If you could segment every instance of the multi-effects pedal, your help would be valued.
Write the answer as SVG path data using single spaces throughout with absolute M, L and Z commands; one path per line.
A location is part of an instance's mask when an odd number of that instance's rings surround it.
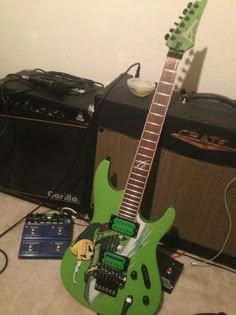
M 62 214 L 53 213 L 53 214 L 38 214 L 31 214 L 26 217 L 26 221 L 24 225 L 20 247 L 18 257 L 21 258 L 39 258 L 46 259 L 44 258 L 52 259 L 50 258 L 60 259 L 70 244 L 72 239 L 73 227 L 73 222 L 70 216 Z

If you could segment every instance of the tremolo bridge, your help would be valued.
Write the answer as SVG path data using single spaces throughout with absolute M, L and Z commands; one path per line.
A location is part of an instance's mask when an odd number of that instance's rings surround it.
M 126 273 L 118 271 L 105 265 L 98 263 L 95 268 L 93 275 L 96 280 L 95 289 L 111 296 L 115 297 L 117 294 L 118 289 L 120 289 L 124 288 L 126 280 Z

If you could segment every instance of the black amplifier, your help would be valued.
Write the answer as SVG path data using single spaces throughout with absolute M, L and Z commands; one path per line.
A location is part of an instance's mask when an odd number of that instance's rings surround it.
M 0 191 L 38 203 L 42 203 L 47 206 L 56 207 L 68 206 L 78 211 L 86 213 L 89 211 L 92 180 L 94 154 L 96 137 L 96 130 L 91 125 L 91 121 L 94 111 L 94 95 L 101 89 L 100 85 L 94 84 L 92 80 L 83 79 L 85 83 L 82 88 L 73 89 L 73 94 L 60 94 L 51 89 L 40 84 L 35 85 L 26 80 L 20 80 L 19 77 L 25 76 L 44 80 L 44 74 L 37 71 L 30 71 L 24 70 L 14 75 L 10 75 L 0 81 L 0 88 L 2 96 L 0 103 L 0 143 L 1 147 L 0 160 Z
M 236 228 L 236 126 L 236 102 L 224 96 L 206 93 L 196 93 L 182 94 L 177 90 L 173 95 L 150 174 L 141 207 L 142 214 L 149 219 L 158 219 L 168 207 L 173 206 L 176 210 L 176 218 L 173 226 L 169 234 L 170 247 L 182 248 L 210 258 L 217 254 L 223 247 L 223 254 L 233 257 L 230 261 L 235 261 L 236 236 L 234 232 Z M 106 91 L 110 91 L 99 109 L 97 119 L 99 127 L 96 154 L 96 166 L 105 158 L 110 156 L 111 162 L 110 175 L 112 184 L 119 189 L 124 189 L 132 164 L 138 143 L 152 99 L 153 94 L 143 98 L 133 95 L 127 85 L 128 75 L 121 75 L 104 90 L 96 95 L 96 103 L 100 104 Z M 219 260 L 223 257 L 221 253 Z
M 236 101 L 230 99 L 221 95 L 205 93 L 201 93 L 181 94 L 179 90 L 174 90 L 160 140 L 160 147 L 176 152 L 176 153 L 202 160 L 230 166 L 236 167 L 236 160 L 235 156 L 236 152 L 236 126 L 235 122 L 236 118 Z M 139 139 L 141 135 L 146 117 L 153 97 L 153 93 L 145 97 L 138 97 L 132 94 L 127 85 L 127 80 L 131 76 L 122 74 L 112 82 L 113 87 L 99 109 L 97 122 L 99 126 Z M 96 95 L 96 102 L 98 104 L 110 88 L 109 86 Z

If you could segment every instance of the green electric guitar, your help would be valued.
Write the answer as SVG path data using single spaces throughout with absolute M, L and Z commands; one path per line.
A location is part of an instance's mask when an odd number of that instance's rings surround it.
M 61 273 L 63 284 L 73 297 L 88 308 L 101 315 L 152 315 L 158 310 L 162 294 L 161 283 L 157 265 L 156 249 L 159 241 L 172 225 L 175 217 L 175 212 L 173 208 L 168 208 L 163 216 L 157 222 L 147 222 L 143 220 L 139 212 L 140 206 L 149 174 L 161 133 L 174 87 L 178 64 L 184 53 L 194 45 L 198 25 L 206 4 L 207 0 L 199 0 L 189 4 L 183 12 L 183 16 L 175 29 L 170 29 L 170 34 L 166 35 L 166 39 L 169 50 L 162 74 L 154 94 L 141 138 L 139 142 L 125 188 L 121 191 L 112 188 L 108 179 L 110 162 L 106 160 L 102 161 L 96 171 L 94 182 L 94 201 L 95 205 L 93 218 L 90 225 L 75 239 L 64 255 L 61 266 Z

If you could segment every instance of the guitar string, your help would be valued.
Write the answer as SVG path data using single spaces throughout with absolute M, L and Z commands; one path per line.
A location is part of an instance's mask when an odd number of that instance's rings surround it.
M 171 97 L 173 93 L 175 80 L 176 78 L 176 72 L 178 65 L 178 61 L 176 58 L 168 57 L 167 55 L 166 63 L 165 61 L 164 68 L 161 74 L 160 81 L 164 75 L 164 69 L 168 69 L 172 71 L 175 71 L 172 73 L 168 73 L 168 78 L 167 82 L 170 82 L 172 85 L 172 87 L 168 102 L 167 103 L 164 118 L 162 123 L 162 127 L 163 127 L 168 109 Z M 134 157 L 134 161 L 131 168 L 126 185 L 125 189 L 125 193 L 127 189 L 127 186 L 131 177 L 131 171 L 134 169 L 136 160 L 137 160 L 137 155 L 139 151 L 140 147 L 141 140 L 143 137 L 144 132 L 146 129 L 146 125 L 150 115 L 156 96 L 158 97 L 159 92 L 157 91 L 160 89 L 160 85 L 157 85 L 154 94 L 150 107 L 148 115 L 145 122 L 143 131 L 137 147 L 136 152 Z M 147 181 L 151 168 L 160 137 L 159 133 L 155 150 L 151 157 L 151 161 L 147 176 L 146 177 L 144 184 L 144 188 L 142 188 L 142 193 L 140 198 L 139 199 L 139 204 L 137 208 L 136 215 L 136 222 L 137 220 L 137 216 L 140 209 L 140 207 L 141 201 L 143 196 Z M 112 231 L 108 244 L 107 250 L 110 251 L 116 252 L 117 250 L 116 246 L 117 236 L 120 237 L 121 233 L 114 231 Z M 122 197 L 118 212 L 118 217 L 121 210 L 121 208 L 125 194 Z M 125 210 L 129 215 L 133 216 L 133 215 L 130 211 Z M 113 248 L 114 246 L 115 244 L 115 248 Z M 170 65 L 170 69 L 169 68 Z

